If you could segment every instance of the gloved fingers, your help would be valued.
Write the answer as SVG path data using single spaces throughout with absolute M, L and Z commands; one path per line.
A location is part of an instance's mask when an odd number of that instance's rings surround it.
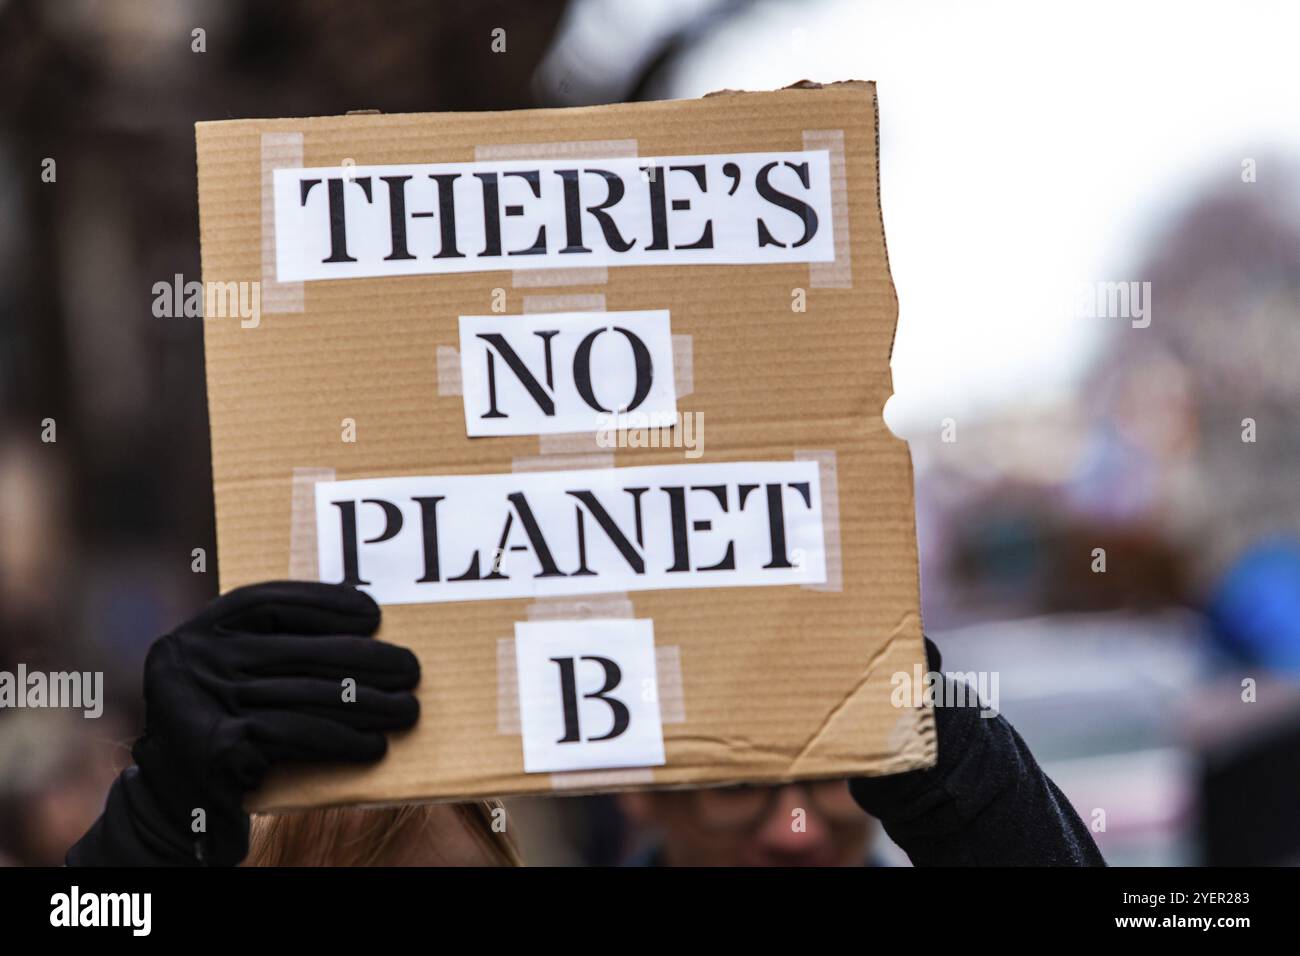
M 241 682 L 236 692 L 239 705 L 246 710 L 290 710 L 339 722 L 359 730 L 391 731 L 410 727 L 417 721 L 419 714 L 418 700 L 410 692 L 391 692 L 377 689 L 358 683 L 349 685 L 344 682 L 296 677 L 262 678 Z
M 882 819 L 895 820 L 910 805 L 915 805 L 918 809 L 925 805 L 918 802 L 925 791 L 926 782 L 930 779 L 924 771 L 909 771 L 901 773 L 878 776 L 854 778 L 849 780 L 849 791 L 854 800 L 867 813 Z
M 226 655 L 235 671 L 248 675 L 268 677 L 307 677 L 338 681 L 352 677 L 358 683 L 384 690 L 407 690 L 419 683 L 420 669 L 418 658 L 408 649 L 375 639 L 344 634 L 309 636 L 294 634 L 237 634 L 222 642 L 215 652 Z
M 326 762 L 363 763 L 377 761 L 387 752 L 387 739 L 382 732 L 360 730 L 334 720 L 293 711 L 270 710 L 254 713 L 247 720 L 247 729 L 250 737 L 271 763 Z
M 210 802 L 219 804 L 223 801 L 235 801 L 236 810 L 242 805 L 242 794 L 260 786 L 271 765 L 269 757 L 252 737 L 251 728 L 252 720 L 248 718 L 237 718 L 219 722 L 213 729 L 211 736 L 212 745 L 207 757 L 203 758 L 192 778 Z
M 238 631 L 271 634 L 340 634 L 373 635 L 380 625 L 380 608 L 370 596 L 351 587 L 316 582 L 283 581 L 257 584 L 236 589 L 218 598 L 183 630 L 199 630 Z

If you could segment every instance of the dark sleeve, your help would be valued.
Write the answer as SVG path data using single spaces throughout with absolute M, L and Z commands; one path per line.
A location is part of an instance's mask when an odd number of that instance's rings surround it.
M 122 773 L 111 787 L 104 811 L 87 832 L 68 852 L 65 859 L 66 865 L 76 867 L 131 866 L 194 866 L 200 863 L 198 846 L 184 846 L 166 835 L 172 830 L 162 824 L 164 814 L 140 777 L 138 768 L 132 766 Z
M 1038 765 L 1026 744 L 1004 716 L 982 717 L 978 706 L 935 706 L 939 762 L 932 768 L 895 775 L 855 779 L 849 784 L 854 797 L 865 810 L 880 819 L 886 831 L 917 866 L 998 865 L 1101 866 L 1106 865 L 1089 831 L 1062 793 Z M 940 672 L 938 650 L 926 640 L 931 671 Z

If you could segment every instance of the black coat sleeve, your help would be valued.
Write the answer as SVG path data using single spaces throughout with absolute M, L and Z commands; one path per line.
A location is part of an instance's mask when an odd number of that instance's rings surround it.
M 856 800 L 868 812 L 880 819 L 887 832 L 917 866 L 998 865 L 1105 866 L 1103 859 L 1088 830 L 1063 794 L 1037 763 L 1025 742 L 1003 716 L 981 716 L 980 707 L 935 706 L 939 758 L 935 767 L 896 775 L 854 779 L 849 785 Z M 941 673 L 938 649 L 926 639 L 930 671 Z

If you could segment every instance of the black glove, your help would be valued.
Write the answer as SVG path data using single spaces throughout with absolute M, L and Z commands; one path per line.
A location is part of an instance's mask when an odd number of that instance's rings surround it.
M 410 691 L 419 681 L 419 664 L 412 651 L 371 639 L 380 624 L 380 609 L 367 594 L 339 585 L 278 581 L 237 589 L 215 600 L 197 617 L 156 642 L 145 659 L 146 729 L 133 748 L 134 763 L 113 784 L 104 813 L 67 855 L 68 865 L 235 865 L 248 853 L 249 819 L 243 808 L 244 795 L 258 788 L 271 765 L 300 762 L 374 762 L 387 751 L 385 732 L 410 727 L 418 718 L 418 702 Z M 355 679 L 355 693 L 345 700 L 345 679 Z M 198 809 L 203 811 L 205 831 L 197 831 Z
M 886 831 L 916 865 L 1038 865 L 1099 866 L 1106 865 L 1089 832 L 1063 794 L 1037 764 L 1024 741 L 1004 717 L 981 717 L 979 705 L 934 707 L 939 755 L 935 767 L 899 774 L 850 780 L 850 792 L 865 811 L 880 819 Z M 942 673 L 939 649 L 926 638 L 928 671 Z M 945 691 L 943 701 L 970 700 Z M 947 689 L 953 680 L 943 677 Z

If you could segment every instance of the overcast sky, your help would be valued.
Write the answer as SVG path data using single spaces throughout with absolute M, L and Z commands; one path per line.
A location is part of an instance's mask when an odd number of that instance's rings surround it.
M 669 96 L 695 96 L 720 88 L 769 89 L 800 79 L 874 79 L 879 83 L 884 217 L 893 273 L 900 297 L 900 324 L 893 361 L 896 394 L 886 418 L 904 437 L 935 426 L 942 417 L 993 413 L 1003 408 L 1053 400 L 1067 391 L 1090 359 L 1108 320 L 1070 317 L 1068 303 L 1083 282 L 1141 279 L 1141 255 L 1164 219 L 1205 188 L 1241 185 L 1241 160 L 1258 158 L 1260 179 L 1269 175 L 1271 160 L 1300 148 L 1300 6 L 1279 2 L 1214 3 L 1101 0 L 1078 4 L 931 0 L 833 0 L 807 4 L 767 3 L 719 32 L 684 61 L 670 83 Z M 1161 321 L 1157 293 L 1151 319 Z

